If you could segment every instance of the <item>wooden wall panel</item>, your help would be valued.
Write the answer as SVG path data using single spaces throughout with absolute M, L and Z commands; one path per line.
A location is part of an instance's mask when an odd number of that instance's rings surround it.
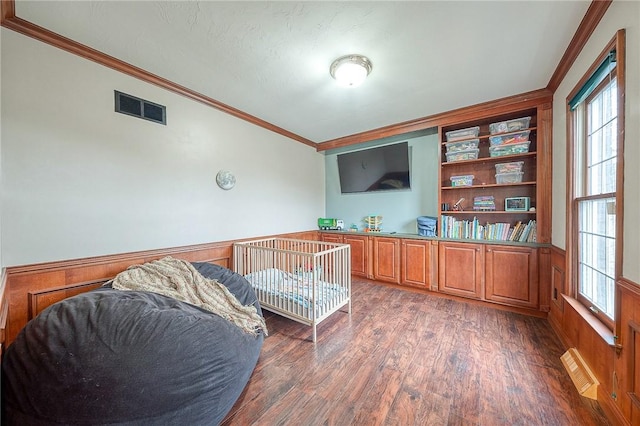
M 8 317 L 8 296 L 6 290 L 6 269 L 2 267 L 0 275 L 0 360 L 5 346 L 6 332 Z
M 563 315 L 564 307 L 563 303 L 564 299 L 562 295 L 567 293 L 566 287 L 566 258 L 564 250 L 552 246 L 551 252 L 550 269 L 549 273 L 550 277 L 550 307 L 548 319 L 562 340 L 564 340 L 562 329 Z M 563 342 L 566 346 L 568 342 Z
M 561 340 L 566 349 L 576 347 L 600 382 L 598 389 L 598 402 L 613 424 L 628 425 L 640 425 L 640 284 L 621 278 L 616 283 L 620 300 L 620 311 L 616 320 L 619 324 L 620 334 L 616 339 L 611 330 L 599 321 L 582 305 L 570 296 L 572 286 L 566 273 L 566 252 L 556 247 L 552 247 L 551 266 L 552 291 L 550 309 L 548 318 L 552 327 Z M 554 291 L 562 294 L 554 300 Z
M 6 268 L 6 282 L 2 302 L 6 301 L 7 308 L 6 327 L 0 328 L 0 333 L 5 333 L 1 341 L 5 346 L 13 341 L 29 319 L 29 309 L 37 309 L 38 297 L 42 303 L 47 303 L 47 291 L 54 289 L 62 289 L 83 283 L 108 280 L 132 265 L 144 263 L 167 256 L 171 256 L 189 261 L 208 261 L 228 268 L 232 267 L 233 240 L 213 243 L 95 257 L 12 267 Z M 276 236 L 281 237 L 313 240 L 318 239 L 318 231 L 307 231 Z M 59 291 L 50 297 L 59 298 L 65 291 Z
M 83 283 L 76 285 L 37 291 L 28 291 L 28 320 L 32 319 L 49 306 L 69 297 L 98 288 L 108 280 L 101 280 Z
M 616 372 L 619 378 L 619 392 L 617 403 L 624 417 L 634 425 L 640 424 L 640 286 L 629 281 L 622 279 L 618 285 L 621 297 L 620 311 L 620 320 L 621 324 L 619 342 L 623 346 L 616 364 Z
M 539 309 L 544 312 L 549 312 L 550 310 L 552 283 L 551 270 L 552 272 L 551 263 L 551 248 L 543 247 L 538 250 L 539 273 L 538 271 L 539 283 Z

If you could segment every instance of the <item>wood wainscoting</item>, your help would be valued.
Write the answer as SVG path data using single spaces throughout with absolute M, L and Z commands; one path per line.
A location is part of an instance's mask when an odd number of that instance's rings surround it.
M 600 383 L 598 390 L 598 401 L 609 418 L 614 424 L 625 425 L 640 425 L 640 284 L 621 278 L 616 282 L 620 311 L 616 326 L 617 336 L 593 316 L 588 309 L 571 297 L 571 285 L 566 263 L 566 252 L 554 246 L 551 253 L 551 303 L 548 320 L 566 349 L 576 347 Z
M 233 244 L 243 239 L 153 250 L 43 263 L 21 266 L 7 267 L 4 271 L 0 297 L 0 320 L 7 318 L 0 325 L 0 344 L 4 347 L 12 342 L 31 317 L 35 316 L 43 307 L 63 298 L 94 288 L 110 279 L 131 265 L 139 264 L 169 256 L 189 261 L 203 261 L 215 263 L 231 269 L 233 264 Z M 278 237 L 314 240 L 318 239 L 318 231 L 307 231 L 297 233 L 274 235 Z

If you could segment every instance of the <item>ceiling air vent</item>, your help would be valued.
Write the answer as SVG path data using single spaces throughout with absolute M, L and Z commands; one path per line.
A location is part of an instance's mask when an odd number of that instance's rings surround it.
M 166 125 L 166 107 L 117 91 L 115 91 L 115 111 L 125 114 L 137 117 L 158 123 Z

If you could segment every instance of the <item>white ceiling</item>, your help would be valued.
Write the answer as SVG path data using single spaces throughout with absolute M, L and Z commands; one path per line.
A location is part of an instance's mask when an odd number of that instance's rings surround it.
M 230 1 L 46 1 L 16 0 L 17 16 L 200 93 L 314 142 L 321 142 L 496 99 L 546 87 L 591 1 L 464 1 L 314 2 Z M 373 62 L 373 72 L 361 87 L 349 89 L 337 86 L 329 74 L 329 66 L 336 57 L 351 53 L 365 54 Z

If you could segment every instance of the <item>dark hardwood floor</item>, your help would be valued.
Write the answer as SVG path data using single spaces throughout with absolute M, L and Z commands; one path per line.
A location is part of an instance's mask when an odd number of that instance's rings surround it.
M 223 423 L 229 425 L 604 425 L 610 424 L 596 403 L 579 395 L 559 359 L 564 350 L 545 319 L 531 317 L 432 295 L 411 292 L 365 280 L 354 278 L 352 286 L 353 311 L 351 317 L 346 312 L 337 312 L 318 326 L 317 344 L 311 342 L 311 328 L 266 312 L 269 333 L 256 368 L 245 390 Z

